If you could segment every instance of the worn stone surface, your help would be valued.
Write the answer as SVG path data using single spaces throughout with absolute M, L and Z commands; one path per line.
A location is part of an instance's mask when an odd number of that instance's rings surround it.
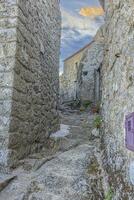
M 58 77 L 60 34 L 60 25 L 61 21 L 59 7 L 59 0 L 41 0 L 37 1 L 27 0 L 5 0 L 0 2 L 0 50 L 0 163 L 1 167 L 4 165 L 14 165 L 18 159 L 25 157 L 29 154 L 39 151 L 46 142 L 46 138 L 53 132 L 59 128 L 59 120 L 57 108 L 58 108 Z
M 102 112 L 104 123 L 104 134 L 102 146 L 104 150 L 104 158 L 103 160 L 105 169 L 109 175 L 109 183 L 113 186 L 115 195 L 113 199 L 123 199 L 132 200 L 134 197 L 134 187 L 130 181 L 129 172 L 129 168 L 130 162 L 134 160 L 134 153 L 126 149 L 125 144 L 125 115 L 134 112 L 134 4 L 133 0 L 120 0 L 116 1 L 115 0 L 111 1 L 106 1 L 105 5 L 106 15 L 106 21 L 105 44 L 104 59 L 101 73 L 102 77 Z
M 72 200 L 70 199 L 77 200 L 104 200 L 104 188 L 107 187 L 106 182 L 103 177 L 104 177 L 101 160 L 100 143 L 99 139 L 90 140 L 90 135 L 92 131 L 92 125 L 94 116 L 89 114 L 88 112 L 82 113 L 74 112 L 69 113 L 67 109 L 62 115 L 62 124 L 61 128 L 60 133 L 56 133 L 52 135 L 53 140 L 55 140 L 59 146 L 56 151 L 51 157 L 45 158 L 45 152 L 41 152 L 39 159 L 39 154 L 35 154 L 34 158 L 24 160 L 24 168 L 20 167 L 12 172 L 12 175 L 17 175 L 17 179 L 13 180 L 0 194 L 0 199 L 21 200 Z M 66 128 L 67 134 L 64 133 Z M 30 166 L 31 163 L 31 169 L 28 165 Z M 57 142 L 60 141 L 60 144 Z
M 81 60 L 79 67 L 78 85 L 78 89 L 79 99 L 80 97 L 81 101 L 88 100 L 92 102 L 94 102 L 96 97 L 97 100 L 99 100 L 99 79 L 97 83 L 97 69 L 98 71 L 98 77 L 99 75 L 99 69 L 101 66 L 103 58 L 104 42 L 104 27 L 101 27 L 98 31 L 94 39 L 94 40 L 84 54 L 82 59 Z

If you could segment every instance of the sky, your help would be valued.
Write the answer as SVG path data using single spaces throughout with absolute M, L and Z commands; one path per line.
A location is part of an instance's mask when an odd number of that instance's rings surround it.
M 62 28 L 61 47 L 60 66 L 60 74 L 62 73 L 63 69 L 63 60 L 68 57 L 91 41 L 96 33 L 96 32 L 103 22 L 103 17 L 101 16 L 94 17 L 92 16 L 81 16 L 80 13 L 81 8 L 86 7 L 92 7 L 96 6 L 99 7 L 100 5 L 98 0 L 60 0 L 61 11 L 62 15 Z

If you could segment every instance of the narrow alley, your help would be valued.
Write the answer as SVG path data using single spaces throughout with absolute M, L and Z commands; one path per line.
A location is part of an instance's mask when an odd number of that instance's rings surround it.
M 63 107 L 61 114 L 61 130 L 53 134 L 52 134 L 50 143 L 53 148 L 48 152 L 46 157 L 46 150 L 38 154 L 35 154 L 25 160 L 20 160 L 21 166 L 14 170 L 13 171 L 12 175 L 7 175 L 7 177 L 3 177 L 3 183 L 0 188 L 2 190 L 0 198 L 2 200 L 6 199 L 15 200 L 32 200 L 36 199 L 45 200 L 66 200 L 70 199 L 77 200 L 104 200 L 103 191 L 103 178 L 104 176 L 103 171 L 101 168 L 101 160 L 99 136 L 99 131 L 92 131 L 93 127 L 93 121 L 95 116 L 88 111 L 82 112 L 78 110 L 73 110 L 69 107 Z
M 134 200 L 134 0 L 68 0 L 0 0 L 0 7 L 0 200 Z

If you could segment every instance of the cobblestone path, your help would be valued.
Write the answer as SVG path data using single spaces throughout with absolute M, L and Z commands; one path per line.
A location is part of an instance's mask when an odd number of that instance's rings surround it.
M 99 135 L 92 135 L 92 125 L 94 116 L 88 112 L 84 112 L 74 111 L 68 109 L 61 113 L 61 130 L 56 133 L 52 134 L 51 139 L 50 145 L 52 146 L 52 150 L 45 150 L 41 152 L 43 153 L 32 155 L 26 160 L 21 161 L 21 165 L 10 174 L 5 177 L 1 177 L 1 187 L 0 200 L 100 200 L 104 200 L 103 191 L 103 187 L 105 187 L 103 183 L 103 170 L 101 167 L 101 153 L 99 149 L 100 142 Z

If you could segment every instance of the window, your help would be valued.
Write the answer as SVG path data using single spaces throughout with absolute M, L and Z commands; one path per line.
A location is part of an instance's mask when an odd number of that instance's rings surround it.
M 126 116 L 125 126 L 126 130 L 126 136 L 125 140 L 126 144 L 126 148 L 132 151 L 134 151 L 134 129 L 133 131 L 134 123 L 134 112 Z

